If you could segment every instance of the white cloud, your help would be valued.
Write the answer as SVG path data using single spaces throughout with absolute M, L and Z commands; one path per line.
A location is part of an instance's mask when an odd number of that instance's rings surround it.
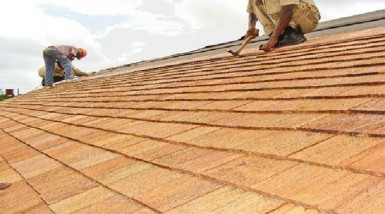
M 60 0 L 30 0 L 36 4 L 46 4 L 53 5 L 66 8 L 71 11 L 76 12 L 81 14 L 85 14 L 93 16 L 112 15 L 125 15 L 133 13 L 137 13 L 136 12 L 135 8 L 141 5 L 141 0 L 110 0 L 107 2 L 104 0 L 64 0 L 66 1 Z
M 326 0 L 318 1 L 317 3 L 321 12 L 322 17 L 322 21 L 326 21 L 349 16 L 361 14 L 378 10 L 385 9 L 385 1 L 381 0 L 351 1 L 346 0 L 336 1 Z
M 223 26 L 227 26 L 230 31 L 233 26 L 227 25 L 234 22 L 233 19 L 238 21 L 241 16 L 245 21 L 247 20 L 246 11 L 246 1 L 241 2 L 232 0 L 210 0 L 209 5 L 206 0 L 185 0 L 176 5 L 176 12 L 177 16 L 184 19 L 189 21 L 193 29 L 200 29 L 210 27 Z
M 135 48 L 139 48 L 145 46 L 146 44 L 142 42 L 133 42 L 131 45 L 131 47 Z

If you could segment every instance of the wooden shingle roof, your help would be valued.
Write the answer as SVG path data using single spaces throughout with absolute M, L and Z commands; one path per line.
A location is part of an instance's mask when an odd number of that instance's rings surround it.
M 128 68 L 87 79 L 60 84 L 52 89 L 42 89 L 0 103 L 0 180 L 13 183 L 0 198 L 0 213 L 28 212 L 33 213 L 267 213 L 384 213 L 385 203 L 385 27 L 315 38 L 301 45 L 279 49 L 272 53 L 264 53 L 255 49 L 246 49 L 244 57 L 234 58 L 224 53 L 144 68 Z

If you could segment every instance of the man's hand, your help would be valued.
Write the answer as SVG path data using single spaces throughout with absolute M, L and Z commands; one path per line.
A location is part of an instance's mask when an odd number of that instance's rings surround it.
M 72 61 L 76 58 L 75 57 L 73 54 L 70 54 L 68 57 L 69 60 Z
M 245 38 L 246 39 L 251 36 L 252 38 L 253 39 L 259 36 L 259 30 L 257 28 L 253 27 L 249 27 L 249 28 L 246 33 Z
M 276 38 L 271 37 L 267 43 L 263 45 L 260 49 L 266 52 L 270 52 L 274 50 L 276 45 L 278 41 L 278 39 Z

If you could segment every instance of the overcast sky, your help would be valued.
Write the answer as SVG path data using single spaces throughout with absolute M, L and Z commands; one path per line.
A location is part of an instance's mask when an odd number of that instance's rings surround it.
M 22 94 L 39 87 L 41 80 L 37 73 L 38 68 L 44 64 L 42 53 L 43 49 L 50 45 L 65 44 L 86 48 L 88 52 L 88 56 L 80 61 L 74 60 L 73 65 L 86 72 L 97 71 L 107 68 L 116 66 L 193 50 L 206 46 L 239 39 L 245 32 L 247 27 L 246 0 L 100 0 L 0 0 L 0 89 L 10 88 L 19 89 Z M 385 9 L 385 0 L 315 0 L 321 12 L 323 21 L 384 9 Z

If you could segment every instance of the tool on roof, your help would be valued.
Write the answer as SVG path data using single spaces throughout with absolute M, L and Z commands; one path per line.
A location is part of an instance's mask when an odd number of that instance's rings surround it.
M 242 43 L 242 45 L 235 51 L 234 51 L 230 49 L 227 52 L 233 55 L 234 56 L 239 56 L 240 52 L 245 48 L 252 39 L 259 35 L 259 31 L 257 28 L 255 32 L 253 32 L 253 35 L 248 36 Z

